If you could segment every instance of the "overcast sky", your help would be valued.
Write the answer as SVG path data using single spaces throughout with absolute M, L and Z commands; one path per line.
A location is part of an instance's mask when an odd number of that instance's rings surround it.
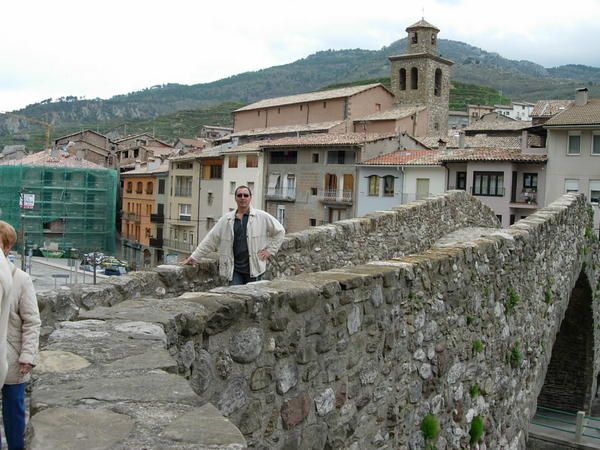
M 549 67 L 570 63 L 583 64 L 600 67 L 600 0 L 505 0 L 498 2 L 483 0 L 372 0 L 365 2 L 330 0 L 273 1 L 269 0 L 165 0 L 105 0 L 96 2 L 59 0 L 5 0 L 0 9 L 0 111 L 14 110 L 50 97 L 55 98 L 68 95 L 106 98 L 163 83 L 193 84 L 211 81 L 244 72 L 292 62 L 320 50 L 353 48 L 378 49 L 405 36 L 405 27 L 420 19 L 424 11 L 424 18 L 441 29 L 440 38 L 462 41 L 512 59 L 526 59 Z

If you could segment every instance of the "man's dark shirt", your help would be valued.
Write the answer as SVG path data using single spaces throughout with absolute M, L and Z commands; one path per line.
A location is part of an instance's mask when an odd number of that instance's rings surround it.
M 247 239 L 247 226 L 249 215 L 247 212 L 240 221 L 236 216 L 234 223 L 234 240 L 233 244 L 234 264 L 234 271 L 244 274 L 249 274 L 250 272 L 249 255 Z

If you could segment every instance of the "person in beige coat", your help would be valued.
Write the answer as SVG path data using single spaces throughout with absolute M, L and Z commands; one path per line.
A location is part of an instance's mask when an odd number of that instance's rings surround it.
M 6 351 L 8 366 L 7 374 L 2 391 L 2 407 L 4 427 L 9 450 L 24 449 L 25 421 L 25 384 L 29 379 L 29 374 L 35 363 L 38 351 L 40 327 L 41 323 L 36 296 L 32 281 L 28 274 L 19 269 L 9 262 L 12 279 L 12 287 L 9 293 L 8 312 L 7 340 Z M 7 255 L 16 241 L 16 233 L 13 227 L 5 222 L 0 221 L 0 239 L 3 249 L 3 254 Z

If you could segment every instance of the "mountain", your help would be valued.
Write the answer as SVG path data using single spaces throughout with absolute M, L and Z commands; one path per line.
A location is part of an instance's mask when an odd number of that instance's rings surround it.
M 139 119 L 149 119 L 184 111 L 204 109 L 226 102 L 249 103 L 265 98 L 317 90 L 329 85 L 389 76 L 388 56 L 405 53 L 406 38 L 376 51 L 357 49 L 321 51 L 289 64 L 244 73 L 209 83 L 191 85 L 171 84 L 157 86 L 108 99 L 80 100 L 72 96 L 53 101 L 49 99 L 20 109 L 18 114 L 49 122 L 57 129 L 80 128 L 84 125 L 95 129 L 113 126 L 118 123 Z M 454 61 L 452 81 L 490 87 L 513 100 L 535 100 L 553 98 L 572 98 L 575 87 L 588 86 L 592 95 L 600 95 L 600 69 L 581 65 L 567 65 L 549 69 L 531 62 L 510 60 L 499 55 L 458 41 L 439 39 L 438 46 L 440 55 Z M 29 140 L 27 134 L 36 128 L 26 121 L 0 115 L 0 142 Z

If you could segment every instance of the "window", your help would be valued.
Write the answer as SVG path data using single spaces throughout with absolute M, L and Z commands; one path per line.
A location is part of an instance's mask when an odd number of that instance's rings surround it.
M 283 205 L 277 205 L 276 215 L 276 219 L 280 222 L 281 225 L 285 226 L 285 206 Z
M 206 220 L 206 228 L 208 232 L 213 226 L 214 226 L 215 222 L 214 218 L 212 217 L 207 217 Z
M 183 232 L 183 236 L 182 238 L 183 242 L 187 242 L 187 235 L 188 235 L 187 231 L 184 230 Z
M 138 194 L 143 192 L 143 183 L 141 182 L 137 182 L 136 194 L 137 192 Z
M 297 151 L 274 151 L 270 153 L 270 164 L 297 164 Z
M 182 163 L 177 163 L 176 167 L 177 169 L 181 169 L 188 170 L 193 168 L 193 163 L 191 162 L 180 162 Z
M 379 103 L 375 103 L 375 110 L 377 111 L 381 111 L 381 104 Z
M 418 34 L 415 30 L 415 32 L 413 32 L 411 39 L 414 44 L 418 43 Z
M 442 83 L 442 72 L 439 68 L 435 70 L 435 76 L 434 91 L 434 95 L 439 97 L 440 95 L 441 97 Z
M 436 41 L 436 36 L 437 35 L 433 34 L 431 36 L 431 44 L 434 45 L 435 45 Z
M 346 151 L 327 151 L 327 164 L 354 164 L 354 156 L 355 158 L 354 152 Z
M 390 175 L 383 177 L 384 183 L 384 191 L 383 195 L 386 196 L 394 196 L 394 183 L 395 177 L 391 175 Z
M 314 163 L 318 163 L 319 161 L 319 153 L 312 153 L 312 162 Z
M 237 168 L 238 166 L 238 156 L 229 156 L 228 159 L 228 167 L 231 168 Z
M 160 216 L 164 216 L 164 205 L 165 204 L 159 203 L 157 205 L 157 214 Z
M 599 204 L 600 202 L 600 180 L 590 180 L 589 184 L 590 190 L 589 201 L 592 203 Z
M 318 189 L 315 187 L 311 187 L 310 190 L 312 196 L 316 196 L 318 192 Z
M 327 102 L 324 101 L 323 104 L 323 108 L 326 108 L 327 106 Z
M 194 243 L 194 236 L 193 232 L 190 231 L 189 234 L 189 243 L 192 244 Z
M 456 184 L 455 188 L 458 190 L 466 190 L 466 183 L 467 173 L 463 171 L 461 171 L 456 173 Z
M 127 193 L 132 193 L 133 188 L 132 187 L 132 182 L 130 181 L 128 182 L 127 183 Z
M 502 223 L 502 215 L 496 215 L 497 218 L 500 223 L 501 225 Z
M 526 189 L 530 189 L 536 191 L 537 191 L 538 174 L 536 173 L 524 173 L 523 176 L 523 188 Z
M 211 165 L 210 168 L 210 179 L 221 179 L 222 177 L 222 166 L 220 165 Z
M 406 69 L 402 68 L 399 72 L 399 89 L 403 91 L 406 90 Z
M 179 220 L 184 221 L 191 221 L 191 204 L 179 204 Z
M 414 68 L 411 68 L 411 89 L 415 90 L 418 89 L 418 70 L 416 67 L 412 67 Z
M 235 181 L 231 181 L 230 184 L 230 194 L 234 194 L 235 192 L 236 187 L 236 183 Z
M 503 172 L 474 172 L 473 195 L 488 196 L 504 196 L 504 187 Z
M 160 179 L 158 182 L 158 194 L 164 194 L 165 192 L 165 179 Z
M 246 158 L 246 167 L 250 168 L 251 167 L 258 167 L 258 155 L 247 155 Z
M 293 192 L 295 191 L 296 181 L 295 174 L 288 174 L 287 177 L 287 186 L 288 192 Z
M 192 177 L 188 176 L 175 176 L 175 196 L 188 197 L 192 196 Z
M 255 183 L 252 181 L 248 181 L 246 184 L 250 190 L 251 193 L 254 193 L 254 189 Z
M 372 175 L 368 177 L 368 195 L 371 196 L 379 196 L 379 177 L 376 175 Z
M 309 226 L 316 226 L 316 222 L 317 222 L 315 218 L 310 218 L 309 221 Z
M 279 106 L 277 109 L 278 114 L 282 113 L 281 112 L 281 108 Z
M 579 180 L 577 179 L 565 179 L 565 193 L 575 193 L 579 192 Z
M 592 152 L 591 150 L 592 155 L 600 155 L 600 134 L 595 134 L 595 132 L 592 136 Z
M 570 155 L 579 155 L 580 153 L 581 136 L 579 133 L 575 134 L 570 133 L 568 137 L 568 143 L 567 154 Z
M 146 193 L 148 194 L 152 194 L 153 192 L 153 184 L 152 182 L 148 182 L 146 188 Z

